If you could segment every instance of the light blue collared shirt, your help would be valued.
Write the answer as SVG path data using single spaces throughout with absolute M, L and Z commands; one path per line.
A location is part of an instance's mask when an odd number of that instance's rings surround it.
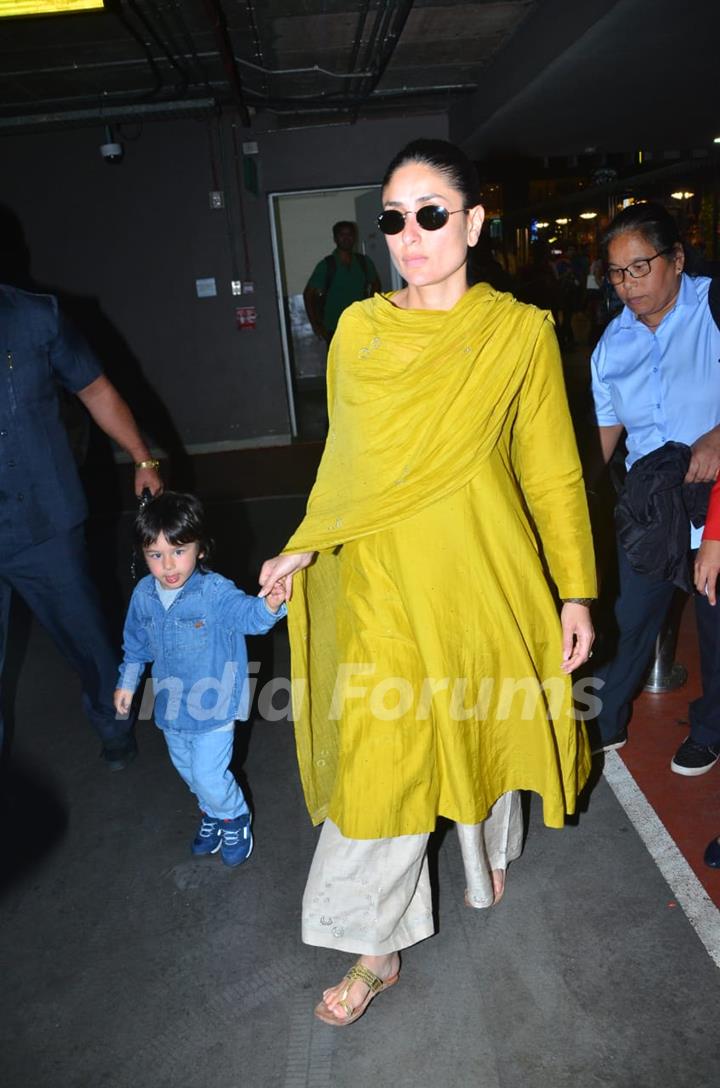
M 676 303 L 653 334 L 626 306 L 608 326 L 593 353 L 591 361 L 592 387 L 597 425 L 602 426 L 624 425 L 627 435 L 627 469 L 640 458 L 672 440 L 690 445 L 720 422 L 720 333 L 710 312 L 707 297 L 711 280 L 706 277 L 692 278 L 683 273 Z M 702 534 L 702 529 L 693 529 L 691 547 L 698 547 Z

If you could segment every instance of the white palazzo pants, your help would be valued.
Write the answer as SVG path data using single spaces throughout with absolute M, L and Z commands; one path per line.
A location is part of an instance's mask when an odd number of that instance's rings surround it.
M 434 934 L 430 881 L 426 853 L 428 833 L 381 839 L 361 840 L 345 838 L 329 818 L 323 825 L 306 885 L 302 908 L 302 938 L 304 943 L 365 955 L 383 955 L 406 948 Z M 485 821 L 474 825 L 456 824 L 465 871 L 468 902 L 475 908 L 493 905 L 492 869 L 503 869 L 521 854 L 523 825 L 519 791 L 513 791 L 499 797 Z

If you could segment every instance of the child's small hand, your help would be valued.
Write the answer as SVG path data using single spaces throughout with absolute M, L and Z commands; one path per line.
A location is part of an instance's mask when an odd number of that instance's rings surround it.
M 126 689 L 116 689 L 113 698 L 114 706 L 118 717 L 125 717 L 129 714 L 134 693 L 133 691 Z
M 277 612 L 281 605 L 287 598 L 287 594 L 284 582 L 282 579 L 275 582 L 265 598 L 265 602 L 267 606 L 273 613 Z

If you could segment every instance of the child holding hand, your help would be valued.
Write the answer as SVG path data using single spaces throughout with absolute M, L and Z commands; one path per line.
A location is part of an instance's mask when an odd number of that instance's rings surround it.
M 152 664 L 156 724 L 162 729 L 173 765 L 198 800 L 202 819 L 190 849 L 195 856 L 219 852 L 225 865 L 236 866 L 248 859 L 253 847 L 251 817 L 244 795 L 230 769 L 235 719 L 248 719 L 250 700 L 244 635 L 267 633 L 286 613 L 284 584 L 278 581 L 264 599 L 248 596 L 228 579 L 207 569 L 210 545 L 202 504 L 193 496 L 165 490 L 138 513 L 135 524 L 135 546 L 144 557 L 150 572 L 134 589 L 125 622 L 122 660 L 114 703 L 118 716 L 127 714 L 147 662 Z

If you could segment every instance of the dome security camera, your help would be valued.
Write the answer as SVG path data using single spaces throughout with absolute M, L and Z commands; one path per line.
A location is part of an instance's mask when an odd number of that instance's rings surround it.
M 103 158 L 106 162 L 111 164 L 120 162 L 123 157 L 123 148 L 121 144 L 116 142 L 103 143 L 100 147 L 100 152 Z
M 123 157 L 123 145 L 115 140 L 113 131 L 111 125 L 105 125 L 105 139 L 104 143 L 100 145 L 100 152 L 104 160 L 109 164 L 117 163 L 121 161 Z

